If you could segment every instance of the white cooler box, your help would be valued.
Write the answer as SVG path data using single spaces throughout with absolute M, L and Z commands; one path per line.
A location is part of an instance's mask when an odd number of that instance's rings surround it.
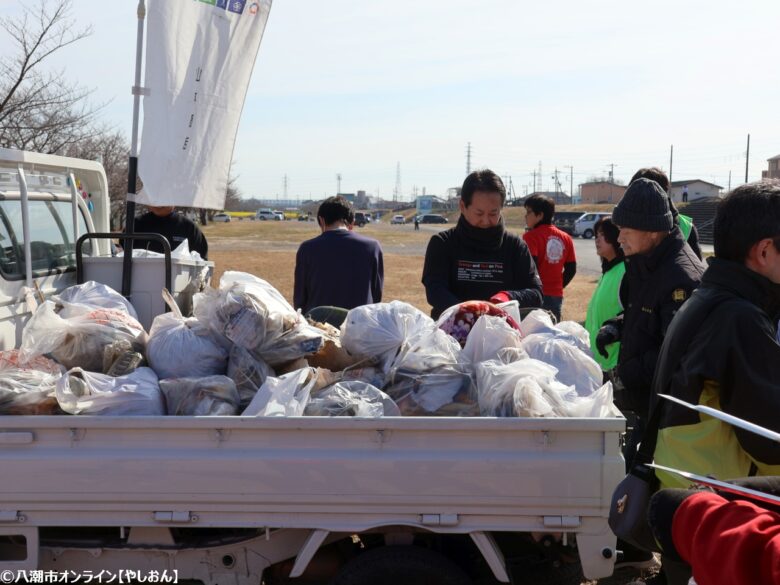
M 130 300 L 137 312 L 141 324 L 148 331 L 155 317 L 167 310 L 161 293 L 165 285 L 165 265 L 163 257 L 134 257 L 131 296 Z M 185 317 L 192 314 L 192 296 L 210 283 L 214 267 L 214 262 L 171 258 L 171 292 Z M 121 293 L 123 257 L 84 257 L 83 259 L 83 272 L 85 281 L 92 280 L 109 286 Z

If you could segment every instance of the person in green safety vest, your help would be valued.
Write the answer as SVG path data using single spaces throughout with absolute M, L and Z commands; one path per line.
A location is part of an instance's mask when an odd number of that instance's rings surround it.
M 591 346 L 596 348 L 596 337 L 604 322 L 618 315 L 623 309 L 619 296 L 621 283 L 625 272 L 625 257 L 618 242 L 619 228 L 612 222 L 611 217 L 607 216 L 600 219 L 594 226 L 596 253 L 601 258 L 602 270 L 602 275 L 588 305 L 585 323 L 585 327 L 589 334 Z M 617 366 L 620 343 L 616 342 L 608 346 L 606 358 L 597 351 L 593 351 L 593 357 L 605 372 Z
M 672 199 L 670 190 L 671 186 L 669 179 L 663 171 L 657 167 L 651 167 L 647 168 L 641 168 L 632 176 L 630 183 L 639 178 L 646 178 L 657 182 L 669 196 L 669 204 L 673 217 L 674 224 L 678 225 L 686 241 L 698 258 L 702 260 L 702 252 L 699 243 L 698 231 L 694 225 L 691 217 L 681 214 L 677 209 Z

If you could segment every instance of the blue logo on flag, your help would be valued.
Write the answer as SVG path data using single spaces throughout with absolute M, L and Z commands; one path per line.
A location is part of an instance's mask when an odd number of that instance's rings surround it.
M 245 8 L 246 0 L 228 0 L 228 8 L 227 6 L 228 11 L 240 14 L 242 14 Z

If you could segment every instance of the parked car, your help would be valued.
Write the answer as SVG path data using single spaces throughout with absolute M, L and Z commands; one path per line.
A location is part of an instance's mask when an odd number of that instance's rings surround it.
M 256 219 L 263 220 L 263 221 L 270 220 L 274 220 L 278 221 L 282 219 L 280 217 L 277 213 L 270 209 L 261 209 L 256 212 Z
M 355 212 L 355 217 L 354 222 L 358 227 L 362 227 L 371 221 L 370 214 L 363 212 Z
M 391 224 L 404 224 L 406 223 L 405 219 L 403 215 L 394 215 L 392 219 L 391 220 Z
M 273 213 L 275 217 L 274 219 L 276 220 L 283 221 L 285 220 L 285 216 L 283 211 L 274 210 Z
M 594 227 L 597 221 L 603 217 L 611 216 L 611 212 L 589 212 L 584 214 L 574 222 L 574 235 L 580 236 L 586 239 L 589 239 L 593 237 L 595 233 Z
M 225 213 L 218 213 L 213 216 L 212 219 L 213 222 L 230 222 L 231 220 L 231 216 Z
M 574 229 L 576 220 L 583 216 L 582 212 L 559 212 L 557 210 L 553 218 L 553 225 L 554 225 L 569 235 L 574 235 Z
M 301 221 L 305 222 L 309 220 L 309 216 L 306 214 L 299 214 L 297 219 L 299 222 Z
M 436 214 L 423 214 L 420 220 L 420 223 L 425 224 L 445 224 L 449 222 L 444 216 Z

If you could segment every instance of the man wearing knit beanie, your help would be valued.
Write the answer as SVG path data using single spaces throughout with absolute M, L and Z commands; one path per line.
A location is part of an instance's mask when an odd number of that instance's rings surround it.
M 606 375 L 613 381 L 615 403 L 625 415 L 631 427 L 624 453 L 629 470 L 644 432 L 651 402 L 651 387 L 657 360 L 666 331 L 674 316 L 700 282 L 705 267 L 691 249 L 674 220 L 667 194 L 659 184 L 652 180 L 641 178 L 632 182 L 613 212 L 612 220 L 621 229 L 618 241 L 626 257 L 626 272 L 620 288 L 620 298 L 624 312 L 603 324 L 596 338 L 596 349 L 605 356 L 608 344 L 621 341 L 617 366 Z M 651 554 L 624 546 L 623 564 L 638 566 L 652 559 Z
M 597 350 L 603 354 L 607 344 L 620 340 L 621 348 L 617 367 L 609 373 L 615 385 L 615 401 L 620 408 L 635 414 L 642 420 L 646 419 L 651 399 L 650 390 L 656 361 L 665 332 L 673 317 L 700 282 L 704 266 L 686 243 L 679 228 L 674 222 L 667 194 L 659 184 L 652 180 L 641 178 L 631 183 L 613 212 L 612 221 L 621 229 L 618 241 L 626 257 L 626 264 L 633 264 L 623 280 L 620 295 L 625 312 L 604 324 L 596 340 Z M 626 452 L 627 462 L 633 458 L 633 452 Z

